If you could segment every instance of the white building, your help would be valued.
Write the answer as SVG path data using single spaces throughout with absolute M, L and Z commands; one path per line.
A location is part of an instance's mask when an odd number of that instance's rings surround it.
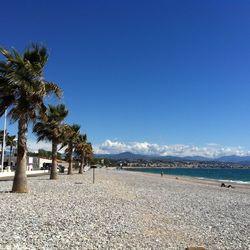
M 51 164 L 53 160 L 49 159 L 36 157 L 32 157 L 28 156 L 27 159 L 27 170 L 39 170 L 43 168 L 44 164 L 49 163 Z M 12 156 L 10 160 L 10 157 L 6 155 L 4 161 L 4 169 L 7 170 L 7 166 L 10 166 L 10 170 L 14 170 L 16 165 L 17 158 L 16 156 Z M 60 160 L 57 160 L 57 164 L 62 166 L 67 167 L 68 163 L 64 161 Z

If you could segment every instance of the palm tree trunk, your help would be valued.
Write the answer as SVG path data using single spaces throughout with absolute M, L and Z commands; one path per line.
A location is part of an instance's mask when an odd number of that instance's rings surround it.
M 72 171 L 72 164 L 73 150 L 72 145 L 70 145 L 69 148 L 69 162 L 68 171 L 68 175 L 72 175 L 73 174 Z
M 52 165 L 50 175 L 50 179 L 55 180 L 57 179 L 57 143 L 54 141 L 52 141 Z
M 14 180 L 13 183 L 12 192 L 24 193 L 28 193 L 27 180 L 26 169 L 27 165 L 26 161 L 27 147 L 27 139 L 28 123 L 26 118 L 22 117 L 21 117 L 18 122 L 18 138 L 17 159 L 17 163 Z
M 84 160 L 84 155 L 82 155 L 81 160 L 81 162 L 79 170 L 79 174 L 83 174 L 83 170 Z

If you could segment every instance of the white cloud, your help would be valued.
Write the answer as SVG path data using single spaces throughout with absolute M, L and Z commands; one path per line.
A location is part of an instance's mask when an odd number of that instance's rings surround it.
M 154 155 L 169 156 L 167 155 L 174 156 L 201 156 L 213 158 L 216 157 L 231 155 L 236 155 L 241 156 L 250 155 L 250 151 L 245 150 L 243 147 L 224 147 L 214 143 L 210 143 L 203 147 L 197 147 L 199 146 L 181 144 L 167 145 L 152 144 L 147 142 L 132 142 L 126 143 L 115 140 L 110 140 L 108 139 L 101 144 L 94 146 L 94 150 L 96 154 L 110 154 L 126 152 L 130 152 L 138 154 Z
M 166 145 L 154 144 L 146 142 L 129 142 L 127 143 L 116 140 L 110 140 L 108 139 L 99 145 L 94 145 L 94 152 L 97 154 L 113 154 L 125 152 L 131 152 L 137 154 L 153 155 L 170 156 L 182 156 L 180 157 L 189 156 L 201 156 L 213 158 L 223 156 L 233 155 L 242 156 L 250 155 L 250 151 L 245 149 L 241 146 L 235 147 L 222 146 L 218 144 L 214 143 L 207 143 L 205 147 L 200 147 L 192 145 L 182 144 Z M 38 143 L 34 140 L 28 140 L 28 149 L 33 152 L 37 152 L 39 148 L 42 149 L 51 151 L 51 142 L 40 142 Z

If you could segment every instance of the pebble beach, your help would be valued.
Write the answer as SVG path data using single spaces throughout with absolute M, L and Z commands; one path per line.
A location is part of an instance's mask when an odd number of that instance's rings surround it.
M 82 175 L 76 174 L 69 176 L 62 173 L 56 181 L 50 181 L 48 175 L 28 178 L 30 192 L 26 194 L 20 194 L 10 193 L 12 181 L 0 181 L 0 206 L 1 210 L 0 231 L 0 249 L 117 249 L 184 249 L 193 246 L 200 246 L 212 250 L 222 249 L 227 250 L 250 250 L 250 189 L 243 186 L 232 189 L 222 188 L 218 185 L 199 181 L 187 181 L 181 178 L 176 179 L 165 176 L 161 177 L 157 175 L 105 169 L 96 169 L 95 185 L 92 181 L 92 169 Z

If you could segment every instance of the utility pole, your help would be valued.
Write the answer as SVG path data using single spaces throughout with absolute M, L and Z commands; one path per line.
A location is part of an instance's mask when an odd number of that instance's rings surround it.
M 3 173 L 4 158 L 5 149 L 5 145 L 6 129 L 6 123 L 7 109 L 5 109 L 4 116 L 4 127 L 3 138 L 2 153 L 1 166 L 1 170 Z

